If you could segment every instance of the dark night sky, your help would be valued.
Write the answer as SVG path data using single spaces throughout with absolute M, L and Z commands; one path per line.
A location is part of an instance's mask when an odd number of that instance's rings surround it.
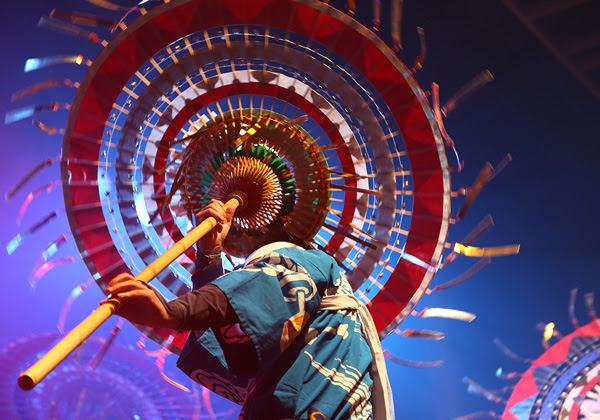
M 474 245 L 487 246 L 521 243 L 519 256 L 494 259 L 480 274 L 459 287 L 428 296 L 416 308 L 445 307 L 474 312 L 478 317 L 471 325 L 452 320 L 410 319 L 401 327 L 443 331 L 447 338 L 437 342 L 391 336 L 382 343 L 401 358 L 416 360 L 444 360 L 444 365 L 436 369 L 413 369 L 389 364 L 398 419 L 448 419 L 480 410 L 501 412 L 504 408 L 467 393 L 461 378 L 466 375 L 492 390 L 508 385 L 493 376 L 497 367 L 523 371 L 527 367 L 504 356 L 491 342 L 496 336 L 521 355 L 534 359 L 542 353 L 541 333 L 534 328 L 538 322 L 555 322 L 558 330 L 566 334 L 572 330 L 567 313 L 570 289 L 577 287 L 580 293 L 576 307 L 581 323 L 587 323 L 582 294 L 600 291 L 597 276 L 600 190 L 599 164 L 600 103 L 554 58 L 498 0 L 479 0 L 444 2 L 437 0 L 406 0 L 403 25 L 404 49 L 398 56 L 410 67 L 419 50 L 415 26 L 423 26 L 427 40 L 427 60 L 415 77 L 426 91 L 434 80 L 440 85 L 442 103 L 478 72 L 488 67 L 496 79 L 459 106 L 446 121 L 446 126 L 467 166 L 452 178 L 453 190 L 471 185 L 486 161 L 496 165 L 509 152 L 514 161 L 485 188 L 463 221 L 451 227 L 449 241 L 459 241 L 488 213 L 492 215 L 496 226 Z M 56 220 L 33 236 L 11 256 L 0 251 L 4 290 L 0 311 L 2 322 L 0 345 L 28 334 L 53 330 L 62 304 L 71 289 L 89 277 L 81 260 L 56 269 L 43 278 L 34 294 L 26 281 L 41 248 L 62 233 L 70 233 L 65 214 L 60 212 Z M 35 1 L 6 2 L 2 15 L 2 81 L 0 85 L 0 103 L 4 112 L 19 105 L 9 103 L 12 92 L 41 80 L 64 76 L 78 81 L 84 76 L 82 69 L 65 65 L 25 75 L 22 70 L 26 58 L 80 52 L 93 59 L 100 48 L 35 26 L 39 17 L 54 8 L 99 12 L 83 1 Z M 4 194 L 33 166 L 47 157 L 59 155 L 62 137 L 46 135 L 25 121 L 0 127 L 2 141 L 0 191 Z M 23 227 L 30 226 L 53 210 L 64 207 L 59 187 L 35 200 L 24 219 Z M 1 244 L 6 244 L 19 230 L 14 221 L 26 193 L 2 205 Z M 100 290 L 92 289 L 77 300 L 66 321 L 69 328 L 87 315 L 101 298 Z M 454 278 L 475 262 L 464 257 L 437 273 L 432 284 L 439 284 Z M 62 87 L 29 99 L 43 103 L 55 100 L 70 102 L 75 91 Z M 60 178 L 59 168 L 53 165 L 35 178 L 30 189 Z M 49 125 L 64 126 L 67 114 L 63 112 L 42 117 Z M 134 343 L 138 337 L 132 327 L 119 337 L 125 344 Z M 361 21 L 371 15 L 367 2 L 358 2 Z M 70 241 L 59 256 L 77 255 L 76 246 Z M 385 22 L 379 34 L 387 41 L 388 26 Z M 461 199 L 454 200 L 452 215 L 456 215 Z M 100 337 L 111 329 L 102 327 Z

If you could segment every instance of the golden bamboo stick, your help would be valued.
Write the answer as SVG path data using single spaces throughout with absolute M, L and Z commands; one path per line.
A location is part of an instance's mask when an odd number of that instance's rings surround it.
M 24 390 L 31 390 L 74 350 L 80 345 L 113 314 L 120 304 L 119 299 L 109 299 L 86 318 L 32 366 L 20 374 L 18 380 L 19 387 Z M 187 235 L 175 244 L 138 274 L 134 279 L 148 282 L 217 225 L 217 220 L 213 217 L 208 217 Z M 225 205 L 226 209 L 229 205 L 241 206 L 245 205 L 245 193 L 233 193 Z

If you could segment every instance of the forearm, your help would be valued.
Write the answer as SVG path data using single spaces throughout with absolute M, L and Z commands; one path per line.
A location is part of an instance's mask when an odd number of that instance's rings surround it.
M 205 285 L 211 282 L 222 275 L 224 273 L 222 264 L 221 249 L 219 248 L 214 251 L 205 255 L 198 252 L 196 257 L 194 273 L 192 277 L 193 290 L 196 290 Z
M 202 330 L 214 327 L 218 328 L 227 325 L 239 322 L 238 318 L 231 306 L 225 294 L 216 286 L 209 284 L 172 301 L 167 302 L 157 293 L 162 301 L 168 314 L 178 320 L 178 325 L 174 328 L 182 330 Z

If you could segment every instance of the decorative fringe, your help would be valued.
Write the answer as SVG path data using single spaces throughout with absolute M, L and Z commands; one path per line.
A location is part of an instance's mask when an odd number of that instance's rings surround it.
M 92 42 L 100 44 L 104 46 L 108 44 L 106 40 L 100 38 L 96 33 L 84 30 L 75 25 L 50 17 L 42 16 L 38 22 L 38 27 L 50 29 L 78 38 L 86 39 Z
M 84 59 L 83 55 L 58 55 L 56 56 L 52 56 L 40 58 L 31 58 L 26 61 L 24 69 L 25 72 L 29 72 L 35 70 L 47 67 L 52 65 L 66 63 L 76 64 L 78 65 L 85 64 L 91 67 L 92 61 L 88 59 Z
M 420 42 L 420 52 L 415 61 L 412 68 L 412 72 L 413 74 L 417 71 L 421 69 L 423 64 L 426 57 L 426 43 L 425 39 L 424 30 L 422 27 L 417 27 L 417 30 Z
M 476 317 L 475 315 L 470 313 L 458 310 L 442 308 L 427 308 L 419 312 L 413 311 L 412 315 L 418 316 L 423 318 L 434 317 L 458 320 L 468 322 L 472 322 Z
M 391 361 L 397 364 L 410 367 L 421 368 L 433 368 L 441 366 L 444 362 L 442 360 L 434 361 L 415 361 L 407 360 L 399 358 L 386 349 L 383 349 L 383 353 L 386 358 Z
M 112 330 L 109 337 L 105 341 L 101 348 L 96 355 L 92 358 L 88 364 L 88 367 L 93 370 L 96 368 L 113 343 L 117 335 L 120 331 L 122 327 L 124 319 L 120 318 L 116 326 Z
M 503 418 L 501 416 L 493 411 L 486 412 L 482 411 L 478 412 L 476 412 L 463 416 L 455 418 L 454 420 L 473 420 L 481 418 L 486 418 L 499 419 Z
M 584 295 L 584 302 L 588 312 L 589 317 L 593 320 L 597 319 L 597 315 L 596 311 L 594 307 L 594 292 L 590 292 Z
M 58 330 L 62 333 L 64 332 L 64 327 L 67 315 L 74 300 L 80 296 L 95 280 L 91 277 L 83 283 L 74 288 L 70 293 L 61 310 L 58 321 L 57 326 Z
M 443 121 L 443 115 L 441 111 L 440 105 L 439 94 L 439 87 L 436 83 L 432 83 L 431 91 L 432 97 L 433 109 L 436 121 L 437 122 L 442 136 L 447 145 L 454 148 L 454 143 L 448 134 L 445 128 Z
M 464 377 L 462 382 L 468 385 L 467 392 L 477 395 L 480 395 L 492 402 L 501 404 L 505 404 L 507 402 L 495 393 L 491 391 L 486 389 L 468 377 Z
M 472 203 L 479 194 L 484 186 L 498 175 L 512 160 L 511 154 L 507 154 L 497 166 L 495 170 L 489 162 L 486 163 L 472 187 L 468 189 L 467 196 L 457 215 L 457 220 L 461 220 L 465 215 Z
M 50 193 L 55 186 L 61 185 L 61 181 L 52 181 L 46 185 L 41 187 L 36 190 L 29 193 L 20 208 L 16 221 L 17 226 L 21 227 L 21 222 L 28 207 L 32 201 L 44 192 Z
M 203 387 L 202 388 L 202 401 L 207 412 L 209 416 L 210 420 L 217 420 L 210 399 L 210 392 L 207 388 Z
M 488 256 L 491 257 L 514 255 L 519 253 L 520 245 L 511 245 L 495 247 L 489 247 L 481 248 L 469 246 L 465 246 L 457 242 L 454 247 L 454 252 L 458 254 L 464 255 L 470 257 L 479 257 L 479 258 Z
M 525 363 L 531 363 L 534 361 L 531 359 L 525 358 L 521 356 L 518 355 L 508 348 L 499 338 L 494 338 L 493 342 L 506 356 L 514 360 L 519 361 Z
M 501 367 L 497 369 L 496 373 L 496 377 L 497 377 L 504 380 L 509 380 L 517 378 L 520 378 L 523 374 L 519 372 L 503 372 L 503 370 Z
M 494 226 L 493 218 L 488 213 L 479 223 L 463 240 L 461 243 L 466 246 L 470 245 L 474 241 L 478 238 L 489 229 Z M 453 251 L 446 257 L 442 266 L 447 264 L 451 262 L 455 259 L 458 254 Z
M 547 350 L 550 346 L 549 341 L 554 337 L 561 339 L 563 336 L 559 331 L 555 329 L 555 323 L 551 322 L 544 325 L 543 323 L 538 323 L 536 327 L 538 330 L 543 331 L 543 336 L 542 343 L 543 347 Z
M 29 281 L 30 285 L 35 292 L 36 283 L 32 283 L 35 274 L 49 258 L 55 254 L 60 246 L 67 242 L 67 238 L 65 235 L 61 235 L 50 242 L 37 258 L 35 263 L 34 263 L 32 271 L 29 276 Z
M 170 351 L 166 349 L 162 349 L 155 351 L 147 351 L 145 347 L 145 341 L 143 335 L 137 344 L 144 352 L 147 356 L 151 357 L 156 358 L 156 365 L 158 368 L 160 374 L 167 382 L 176 387 L 186 392 L 192 392 L 188 388 L 178 383 L 167 376 L 164 371 L 164 366 L 166 358 L 170 353 Z
M 464 166 L 464 162 L 460 158 L 457 151 L 453 140 L 451 139 L 446 130 L 443 121 L 443 115 L 440 107 L 439 92 L 439 87 L 436 83 L 432 83 L 431 91 L 432 97 L 432 106 L 435 118 L 439 128 L 441 134 L 447 146 L 449 146 L 453 151 L 455 155 L 457 162 L 457 171 L 461 172 Z
M 348 12 L 350 15 L 354 15 L 354 14 L 356 10 L 356 5 L 355 0 L 346 0 L 346 8 Z
M 508 153 L 499 164 L 495 167 L 493 172 L 488 180 L 488 182 L 494 179 L 512 160 L 512 156 Z
M 468 190 L 467 196 L 456 217 L 457 221 L 463 219 L 467 211 L 475 199 L 481 191 L 483 187 L 489 180 L 493 170 L 492 166 L 488 161 L 478 176 L 474 184 Z
M 115 20 L 103 17 L 96 15 L 84 13 L 73 11 L 68 11 L 53 9 L 49 15 L 52 18 L 67 21 L 74 24 L 93 27 L 97 27 L 104 26 L 111 27 L 117 23 Z
M 395 51 L 399 51 L 402 49 L 401 30 L 401 26 L 403 7 L 403 0 L 392 0 L 391 9 L 391 34 L 393 43 L 393 47 Z
M 31 287 L 35 290 L 37 287 L 37 285 L 41 279 L 46 273 L 55 268 L 62 265 L 75 262 L 76 258 L 70 256 L 66 257 L 44 263 L 38 268 L 32 276 L 28 279 Z
M 49 135 L 53 135 L 58 134 L 63 135 L 65 131 L 61 128 L 50 127 L 46 125 L 35 119 L 32 119 L 32 125 L 33 125 L 45 132 L 45 133 Z
M 569 317 L 572 324 L 575 330 L 579 328 L 580 325 L 575 313 L 575 303 L 578 290 L 577 288 L 573 288 L 570 293 L 570 298 L 568 310 Z
M 53 211 L 47 216 L 43 219 L 35 224 L 30 228 L 24 232 L 18 234 L 10 240 L 6 247 L 8 254 L 11 255 L 23 242 L 26 239 L 32 234 L 39 229 L 53 220 L 57 215 L 56 211 Z
M 117 11 L 128 11 L 129 7 L 122 6 L 108 1 L 106 0 L 86 0 L 90 3 L 94 5 L 108 10 Z
M 74 82 L 66 78 L 56 79 L 41 82 L 33 85 L 14 93 L 11 98 L 11 102 L 15 102 L 32 95 L 40 91 L 48 89 L 53 87 L 60 86 L 64 86 L 72 88 L 79 88 L 80 85 L 79 82 Z
M 15 194 L 23 188 L 28 181 L 29 181 L 38 173 L 44 168 L 53 164 L 61 159 L 61 155 L 53 158 L 48 158 L 37 165 L 6 193 L 5 198 L 8 202 Z
M 455 109 L 458 104 L 468 96 L 478 89 L 482 87 L 493 80 L 493 77 L 491 73 L 488 69 L 485 69 L 462 87 L 446 102 L 442 108 L 442 111 L 446 116 Z
M 71 104 L 60 104 L 57 102 L 50 103 L 52 104 L 37 105 L 20 108 L 7 111 L 5 118 L 5 124 L 9 124 L 14 122 L 20 120 L 33 116 L 33 115 L 43 111 L 57 111 L 61 109 L 70 109 Z
M 407 337 L 423 338 L 427 339 L 440 340 L 445 337 L 444 333 L 435 331 L 427 330 L 403 330 L 395 329 L 395 333 L 402 336 Z
M 491 262 L 490 256 L 486 256 L 480 260 L 461 275 L 450 281 L 439 286 L 437 286 L 432 289 L 428 289 L 427 292 L 429 294 L 432 292 L 444 290 L 457 285 L 467 280 L 479 272 L 480 270 Z
M 373 0 L 373 29 L 376 33 L 379 29 L 379 28 L 381 21 L 381 0 Z

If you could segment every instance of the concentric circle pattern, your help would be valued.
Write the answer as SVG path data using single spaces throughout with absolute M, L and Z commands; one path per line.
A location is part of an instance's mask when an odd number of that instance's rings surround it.
M 394 329 L 412 310 L 432 278 L 444 248 L 450 211 L 450 181 L 445 149 L 428 102 L 408 70 L 382 41 L 354 20 L 326 4 L 310 0 L 259 0 L 248 2 L 229 0 L 174 0 L 147 10 L 108 43 L 89 69 L 74 100 L 65 134 L 63 178 L 68 184 L 64 190 L 70 224 L 84 259 L 101 287 L 122 270 L 136 274 L 190 230 L 197 207 L 228 189 L 226 178 L 231 159 L 248 159 L 247 167 L 268 172 L 274 199 L 259 202 L 263 209 L 256 220 L 237 215 L 238 238 L 279 219 L 297 233 L 310 238 L 338 261 L 360 299 L 367 303 L 382 337 Z M 168 299 L 190 291 L 190 269 L 195 253 L 191 249 L 152 282 Z M 147 331 L 148 335 L 177 353 L 186 337 L 167 330 Z M 206 139 L 193 158 L 188 148 L 196 137 Z M 188 184 L 178 185 L 178 174 L 188 173 Z M 243 240 L 231 250 L 243 255 Z M 188 162 L 199 171 L 179 169 Z
M 598 396 L 600 392 L 599 376 L 600 372 L 600 320 L 594 320 L 565 337 L 551 347 L 537 359 L 533 363 L 515 386 L 506 406 L 502 418 L 508 420 L 527 420 L 550 419 L 562 420 L 591 419 L 597 418 L 600 407 Z
M 0 417 L 15 419 L 90 419 L 94 418 L 113 419 L 182 419 L 197 418 L 201 419 L 230 417 L 236 410 L 234 405 L 223 400 L 215 401 L 211 408 L 203 405 L 197 392 L 187 393 L 166 382 L 161 376 L 153 361 L 141 353 L 114 342 L 110 349 L 92 369 L 89 364 L 102 350 L 106 343 L 101 339 L 89 338 L 77 352 L 69 356 L 32 391 L 24 391 L 19 389 L 14 378 L 42 353 L 46 351 L 61 338 L 59 333 L 45 333 L 21 338 L 0 349 L 0 360 L 3 372 L 0 382 Z

